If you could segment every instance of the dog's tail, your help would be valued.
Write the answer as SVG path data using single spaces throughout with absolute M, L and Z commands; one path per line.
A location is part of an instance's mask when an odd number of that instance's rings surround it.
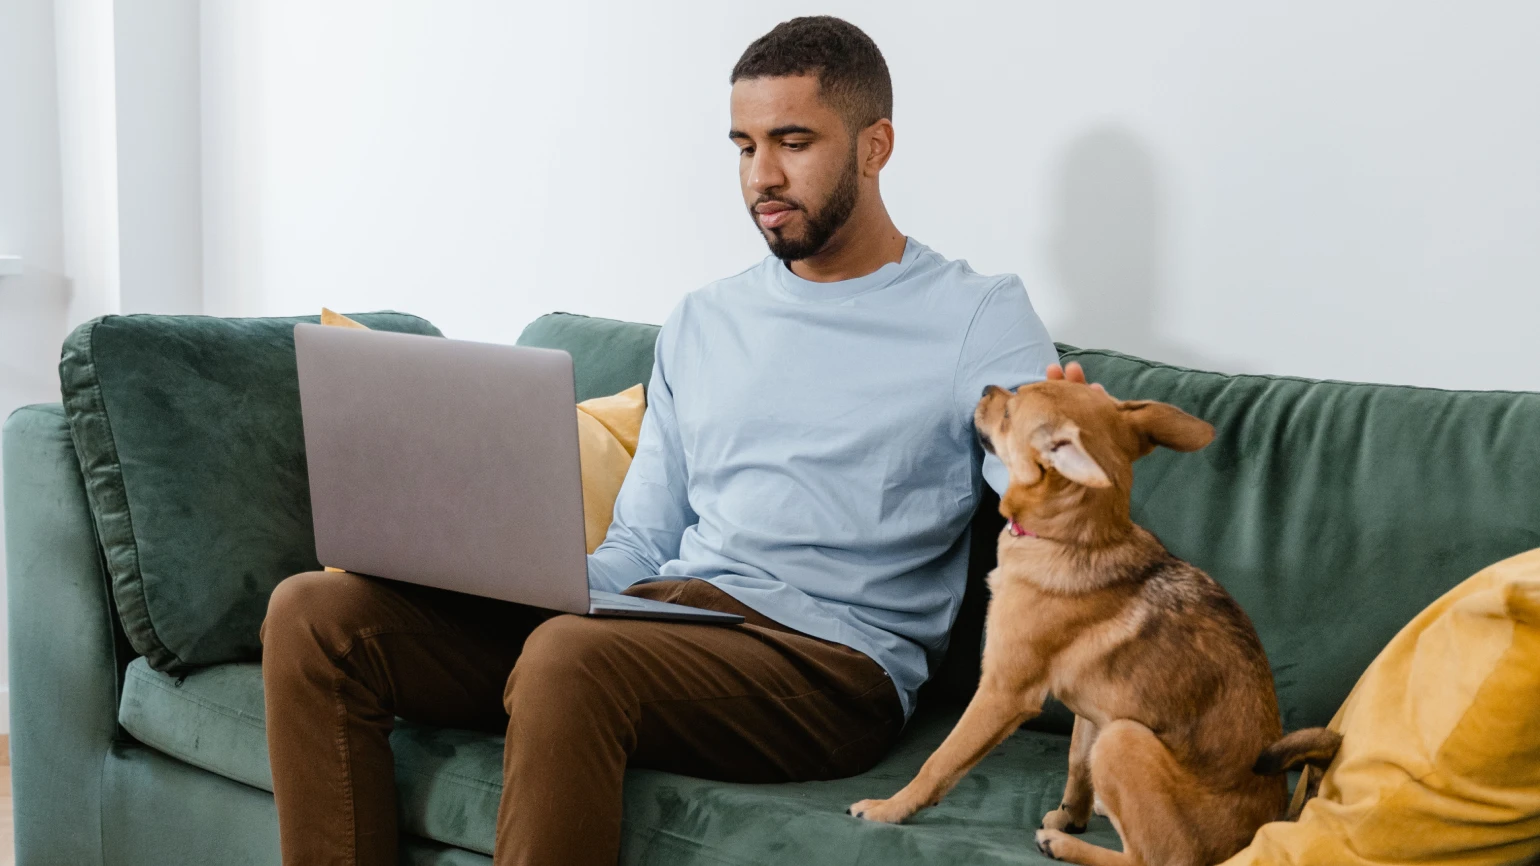
M 1263 749 L 1253 767 L 1253 772 L 1259 775 L 1276 775 L 1304 765 L 1312 766 L 1325 770 L 1336 756 L 1342 740 L 1341 735 L 1326 728 L 1310 728 L 1296 731 L 1289 734 Z

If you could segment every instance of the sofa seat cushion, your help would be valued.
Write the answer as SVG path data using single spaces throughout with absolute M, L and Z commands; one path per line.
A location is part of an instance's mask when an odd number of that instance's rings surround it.
M 265 737 L 265 718 L 260 663 L 233 663 L 204 669 L 180 679 L 154 670 L 142 656 L 127 666 L 119 709 L 119 724 L 140 742 L 204 770 L 271 792 L 272 784 Z
M 1022 730 L 989 755 L 941 804 L 900 827 L 872 824 L 847 817 L 842 810 L 861 798 L 890 795 L 905 784 L 953 726 L 958 711 L 920 709 L 897 748 L 878 767 L 860 777 L 826 782 L 772 785 L 731 784 L 642 770 L 627 773 L 623 862 L 637 864 L 857 864 L 887 866 L 896 863 L 1014 864 L 1048 862 L 1036 852 L 1031 835 L 1045 812 L 1057 806 L 1065 780 L 1068 738 L 1053 734 Z M 152 669 L 141 657 L 129 666 L 119 714 L 122 726 L 142 743 L 203 769 L 270 792 L 260 664 L 235 663 L 199 670 L 180 680 Z M 490 855 L 501 788 L 502 736 L 401 723 L 393 734 L 402 831 Z M 1097 818 L 1086 838 L 1115 848 L 1118 838 L 1106 819 Z
M 317 569 L 293 338 L 294 325 L 319 317 L 230 319 L 202 316 L 129 315 L 103 317 L 83 324 L 65 341 L 59 369 L 63 402 L 124 633 L 137 651 L 159 670 L 182 672 L 204 665 L 260 658 L 259 629 L 272 588 L 287 575 Z M 356 315 L 370 329 L 439 335 L 428 321 L 396 312 Z

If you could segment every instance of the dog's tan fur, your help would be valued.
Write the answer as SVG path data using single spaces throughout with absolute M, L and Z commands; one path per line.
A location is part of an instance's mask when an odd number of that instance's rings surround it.
M 900 822 L 940 800 L 973 765 L 1039 710 L 1051 693 L 1075 712 L 1068 781 L 1061 806 L 1045 815 L 1036 839 L 1041 850 L 1058 859 L 1094 866 L 1218 863 L 1245 846 L 1260 825 L 1283 816 L 1288 794 L 1284 777 L 1257 772 L 1265 749 L 1278 766 L 1298 760 L 1296 745 L 1318 763 L 1324 746 L 1319 736 L 1284 744 L 1271 673 L 1259 639 L 1248 617 L 1221 587 L 1199 569 L 1178 559 L 1128 516 L 1133 462 L 1160 445 L 1191 452 L 1211 442 L 1212 426 L 1166 404 L 1117 400 L 1083 384 L 1051 379 L 1010 392 L 991 388 L 978 405 L 975 421 L 982 440 L 1011 473 L 1000 511 L 1013 523 L 1000 537 L 979 689 L 956 726 L 910 784 L 890 799 L 854 803 L 851 814 L 873 821 Z M 1083 830 L 1099 797 L 1124 843 L 1120 853 L 1069 836 Z

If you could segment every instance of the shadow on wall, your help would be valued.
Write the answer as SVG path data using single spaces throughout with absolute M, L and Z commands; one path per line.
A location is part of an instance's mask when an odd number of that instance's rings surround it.
M 1164 209 L 1156 164 L 1148 148 L 1130 130 L 1104 126 L 1082 135 L 1070 144 L 1058 169 L 1053 210 L 1055 221 L 1049 243 L 1049 263 L 1071 311 L 1054 333 L 1057 340 L 1086 348 L 1106 348 L 1154 360 L 1209 370 L 1236 371 L 1241 366 L 1203 353 L 1166 337 L 1158 325 L 1169 302 L 1163 276 Z

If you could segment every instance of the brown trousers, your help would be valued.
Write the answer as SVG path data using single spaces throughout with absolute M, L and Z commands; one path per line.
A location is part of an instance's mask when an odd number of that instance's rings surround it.
M 397 716 L 431 725 L 507 731 L 494 861 L 498 864 L 615 864 L 621 843 L 623 772 L 628 764 L 741 783 L 828 779 L 856 774 L 873 766 L 891 745 L 903 723 L 897 692 L 881 667 L 857 651 L 788 629 L 753 611 L 703 580 L 665 581 L 632 587 L 630 594 L 742 614 L 747 622 L 730 627 L 548 614 L 526 607 L 346 573 L 311 572 L 287 578 L 274 591 L 262 630 L 267 729 L 284 864 L 396 864 L 398 839 L 396 791 L 388 736 Z

